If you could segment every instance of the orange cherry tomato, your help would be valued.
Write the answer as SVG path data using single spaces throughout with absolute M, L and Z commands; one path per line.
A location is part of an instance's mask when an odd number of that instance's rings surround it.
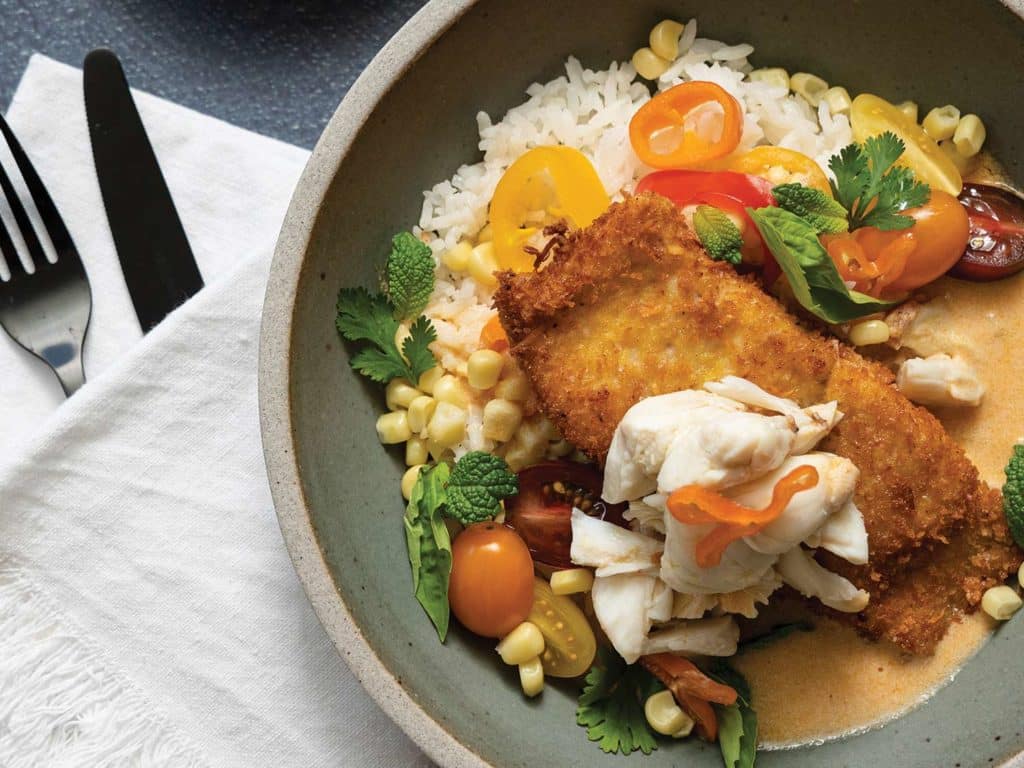
M 449 586 L 449 604 L 457 619 L 469 630 L 484 637 L 501 638 L 530 616 L 534 598 L 534 569 L 529 550 L 521 538 L 510 528 L 494 522 L 482 522 L 471 525 L 456 537 L 452 546 L 452 567 Z
M 719 85 L 705 81 L 691 81 L 676 86 L 656 95 L 638 110 L 630 122 L 629 133 L 632 146 L 641 161 L 655 168 L 692 168 L 727 155 L 735 150 L 741 138 L 743 123 L 743 111 L 738 101 Z
M 761 177 L 771 181 L 774 186 L 789 183 L 799 183 L 819 190 L 831 197 L 832 193 L 828 178 L 815 160 L 799 152 L 781 147 L 767 146 L 760 146 L 734 158 L 730 163 L 729 170 Z
M 480 338 L 480 347 L 483 349 L 488 349 L 499 352 L 506 352 L 510 347 L 510 341 L 501 323 L 499 315 L 495 315 L 485 324 L 481 331 Z

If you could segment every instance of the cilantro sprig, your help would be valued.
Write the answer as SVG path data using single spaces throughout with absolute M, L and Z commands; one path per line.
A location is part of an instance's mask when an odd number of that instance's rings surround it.
M 850 144 L 830 159 L 829 166 L 836 178 L 830 182 L 836 200 L 847 210 L 850 230 L 868 226 L 887 231 L 910 228 L 915 222 L 911 217 L 900 215 L 901 211 L 925 204 L 930 196 L 930 186 L 917 180 L 909 168 L 894 165 L 906 149 L 903 141 L 891 132 L 868 138 L 863 144 Z
M 715 705 L 719 727 L 718 740 L 725 768 L 753 768 L 756 758 L 758 723 L 757 715 L 752 706 L 752 698 L 748 683 L 741 674 L 724 662 L 718 662 L 708 674 L 718 681 L 735 689 L 738 695 L 737 702 L 729 706 Z
M 578 701 L 577 723 L 587 728 L 588 739 L 597 742 L 602 751 L 609 753 L 619 752 L 626 755 L 638 750 L 648 755 L 657 748 L 656 740 L 647 722 L 643 704 L 649 696 L 661 689 L 661 683 L 639 664 L 627 666 L 624 660 L 612 651 L 602 646 L 598 652 L 598 660 L 586 676 L 584 689 Z
M 425 315 L 415 317 L 399 350 L 395 340 L 401 321 L 413 318 L 426 307 L 434 286 L 434 261 L 429 248 L 410 233 L 404 231 L 393 238 L 385 278 L 386 294 L 372 294 L 360 287 L 341 290 L 337 306 L 336 326 L 341 335 L 350 342 L 370 342 L 351 357 L 352 367 L 375 382 L 385 384 L 395 378 L 405 378 L 415 384 L 424 373 L 437 365 L 429 346 L 437 337 L 435 327 Z

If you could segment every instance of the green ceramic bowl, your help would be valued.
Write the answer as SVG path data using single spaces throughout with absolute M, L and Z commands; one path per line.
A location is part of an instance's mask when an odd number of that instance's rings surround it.
M 678 742 L 649 756 L 604 756 L 574 723 L 575 686 L 551 686 L 537 701 L 524 701 L 514 675 L 502 670 L 490 644 L 456 629 L 443 647 L 413 596 L 400 519 L 404 507 L 396 489 L 404 468 L 400 456 L 377 443 L 373 421 L 384 406 L 382 391 L 352 372 L 333 325 L 335 299 L 340 286 L 375 284 L 392 234 L 417 222 L 423 190 L 478 156 L 475 114 L 482 109 L 495 116 L 521 101 L 526 85 L 556 76 L 570 53 L 595 69 L 629 57 L 659 19 L 699 17 L 703 35 L 756 45 L 754 61 L 817 73 L 832 82 L 926 105 L 952 103 L 983 116 L 989 129 L 989 146 L 1019 181 L 1024 179 L 1024 30 L 1019 2 L 1011 9 L 993 0 L 914 0 L 681 2 L 601 0 L 434 0 L 412 19 L 380 53 L 346 96 L 313 153 L 291 204 L 274 260 L 265 307 L 261 356 L 261 402 L 267 465 L 284 538 L 314 607 L 337 648 L 382 707 L 440 764 L 462 766 L 720 766 L 717 746 Z M 759 766 L 981 766 L 1024 763 L 1021 672 L 1024 649 L 1024 620 L 1006 625 L 945 689 L 924 705 L 887 727 L 825 745 L 759 755 Z

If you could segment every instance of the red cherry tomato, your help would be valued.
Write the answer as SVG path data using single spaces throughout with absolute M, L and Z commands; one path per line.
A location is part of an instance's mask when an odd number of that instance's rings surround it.
M 534 570 L 530 553 L 522 539 L 511 528 L 492 522 L 483 522 L 469 526 L 455 538 L 452 547 L 452 566 L 448 594 L 450 606 L 457 619 L 473 633 L 486 637 L 501 638 L 528 618 L 532 608 L 534 596 Z
M 972 183 L 965 183 L 958 200 L 967 209 L 970 231 L 967 248 L 963 256 L 950 272 L 951 276 L 974 281 L 986 281 L 997 280 L 1014 274 L 1024 268 L 1024 200 L 1014 192 L 998 187 Z
M 536 562 L 558 568 L 573 568 L 569 554 L 572 540 L 571 513 L 574 504 L 588 514 L 624 526 L 623 513 L 628 505 L 623 504 L 609 505 L 600 498 L 603 482 L 601 473 L 592 466 L 566 461 L 553 461 L 532 466 L 518 473 L 520 489 L 519 493 L 505 502 L 506 524 L 513 528 L 522 538 Z

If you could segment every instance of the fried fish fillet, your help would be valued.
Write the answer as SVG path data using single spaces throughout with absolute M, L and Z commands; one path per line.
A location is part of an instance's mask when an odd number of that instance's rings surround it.
M 999 582 L 1022 561 L 1002 518 L 1000 494 L 983 484 L 975 467 L 930 412 L 911 403 L 893 387 L 891 372 L 834 340 L 800 326 L 781 304 L 727 264 L 709 260 L 677 208 L 665 198 L 646 194 L 615 205 L 590 227 L 573 233 L 537 273 L 502 273 L 495 302 L 512 344 L 512 353 L 536 389 L 541 408 L 567 439 L 603 463 L 614 431 L 627 409 L 642 398 L 699 386 L 727 375 L 743 376 L 770 392 L 806 405 L 835 399 L 846 416 L 820 447 L 852 460 L 862 472 L 855 500 L 864 515 L 871 549 L 871 564 L 856 567 L 836 558 L 822 558 L 873 596 L 867 609 L 856 616 L 840 615 L 870 637 L 888 639 L 911 653 L 930 653 L 957 615 L 977 608 L 984 589 Z

